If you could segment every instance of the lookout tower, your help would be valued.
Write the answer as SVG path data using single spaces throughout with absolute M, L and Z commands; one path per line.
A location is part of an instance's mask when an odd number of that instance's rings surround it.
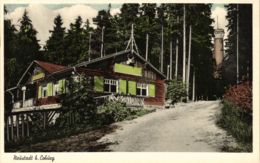
M 221 71 L 222 65 L 224 54 L 223 42 L 224 34 L 224 29 L 218 28 L 218 26 L 216 30 L 215 28 L 214 35 L 215 35 L 214 42 L 214 49 L 213 58 L 215 61 L 214 69 L 215 68 L 214 74 L 214 78 L 219 79 L 221 79 Z

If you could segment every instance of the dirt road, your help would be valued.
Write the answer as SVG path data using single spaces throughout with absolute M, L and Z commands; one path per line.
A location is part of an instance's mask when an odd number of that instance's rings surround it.
M 181 104 L 176 105 L 175 107 L 167 110 L 160 110 L 136 119 L 135 120 L 120 122 L 115 125 L 119 126 L 116 131 L 105 136 L 98 140 L 101 144 L 106 143 L 113 144 L 107 147 L 112 151 L 125 151 L 132 152 L 144 151 L 151 152 L 155 151 L 174 152 L 219 152 L 223 146 L 236 146 L 235 140 L 231 136 L 227 136 L 226 132 L 217 126 L 216 125 L 216 115 L 220 113 L 221 105 L 219 101 L 200 101 L 200 102 Z

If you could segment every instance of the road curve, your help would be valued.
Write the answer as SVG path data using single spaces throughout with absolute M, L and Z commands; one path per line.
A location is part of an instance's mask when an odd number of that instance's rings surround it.
M 224 145 L 232 146 L 236 146 L 235 140 L 222 129 L 216 126 L 216 115 L 220 113 L 221 104 L 220 101 L 198 101 L 200 102 L 183 103 L 177 104 L 174 108 L 159 110 L 155 112 L 133 120 L 116 123 L 119 127 L 116 131 L 101 138 L 98 142 L 103 143 L 109 143 L 113 144 L 108 147 L 108 150 L 124 152 L 172 152 L 219 152 Z

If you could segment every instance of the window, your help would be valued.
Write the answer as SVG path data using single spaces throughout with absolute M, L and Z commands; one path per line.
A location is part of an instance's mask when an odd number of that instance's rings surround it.
M 116 93 L 117 91 L 118 85 L 118 81 L 116 80 L 109 79 L 105 79 L 104 82 L 104 91 L 107 92 L 112 93 Z
M 59 86 L 59 82 L 57 80 L 53 85 L 53 96 L 55 96 L 61 93 Z
M 137 83 L 137 95 L 142 96 L 148 96 L 147 90 L 149 89 L 147 89 L 148 85 L 143 83 Z
M 44 98 L 47 97 L 47 84 L 44 84 L 42 87 L 42 96 L 40 97 Z

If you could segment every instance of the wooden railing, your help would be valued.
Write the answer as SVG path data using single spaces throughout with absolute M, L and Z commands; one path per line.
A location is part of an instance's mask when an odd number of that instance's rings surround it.
M 4 126 L 5 132 L 5 140 L 8 142 L 16 142 L 31 137 L 35 134 L 33 128 L 33 126 L 37 128 L 37 131 L 42 131 L 48 129 L 48 127 L 52 124 L 54 124 L 59 115 L 61 111 L 59 110 L 41 110 L 43 111 L 26 112 L 22 112 L 5 114 L 5 121 Z
M 28 99 L 24 101 L 18 101 L 13 104 L 13 108 L 16 109 L 27 107 L 31 107 L 36 105 L 35 100 L 34 98 L 29 98 L 31 99 Z
M 110 94 L 112 95 L 107 95 L 103 96 L 95 97 L 96 102 L 98 103 L 102 103 L 107 100 L 110 101 L 114 101 L 126 103 L 127 106 L 134 107 L 143 107 L 144 105 L 144 97 L 130 96 L 116 95 Z

